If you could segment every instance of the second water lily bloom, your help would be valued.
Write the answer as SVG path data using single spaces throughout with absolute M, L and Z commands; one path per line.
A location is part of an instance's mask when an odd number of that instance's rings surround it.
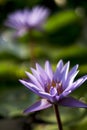
M 8 27 L 15 29 L 18 36 L 21 36 L 25 34 L 23 33 L 27 33 L 26 32 L 31 30 L 32 29 L 43 30 L 43 27 L 42 27 L 46 20 L 49 15 L 50 12 L 49 9 L 43 7 L 37 6 L 35 7 L 30 10 L 31 9 L 18 10 L 10 14 L 5 22 L 5 25 Z
M 58 105 L 66 106 L 68 107 L 72 107 L 87 108 L 87 104 L 82 102 L 78 100 L 73 97 L 69 96 L 69 94 L 73 92 L 76 89 L 82 85 L 87 79 L 87 75 L 84 76 L 80 78 L 75 81 L 74 80 L 79 71 L 78 70 L 78 65 L 76 65 L 70 70 L 69 71 L 70 64 L 69 60 L 65 65 L 62 60 L 60 60 L 57 65 L 56 70 L 57 71 L 53 72 L 52 68 L 48 60 L 47 62 L 46 60 L 45 65 L 43 69 L 37 62 L 36 65 L 36 69 L 32 68 L 31 67 L 32 74 L 28 72 L 26 72 L 26 73 L 29 78 L 29 80 L 20 80 L 20 82 L 30 90 L 42 98 L 24 111 L 26 113 L 28 113 L 41 110 L 50 107 L 55 104 Z

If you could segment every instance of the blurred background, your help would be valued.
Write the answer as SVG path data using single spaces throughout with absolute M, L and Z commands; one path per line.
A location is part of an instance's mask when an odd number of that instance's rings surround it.
M 14 30 L 4 25 L 4 22 L 7 18 L 9 14 L 17 10 L 21 10 L 25 8 L 29 8 L 30 9 L 38 5 L 46 7 L 50 10 L 50 14 L 46 21 L 44 25 L 44 32 L 34 31 L 32 35 L 34 40 L 34 60 L 43 66 L 45 61 L 48 60 L 50 61 L 54 70 L 55 70 L 57 62 L 61 59 L 63 59 L 65 63 L 70 59 L 71 67 L 76 64 L 80 64 L 79 69 L 80 71 L 77 78 L 87 73 L 87 16 L 87 1 L 85 0 L 28 0 L 25 1 L 21 0 L 0 0 L 0 130 L 29 130 L 27 129 L 34 130 L 57 130 L 57 126 L 55 116 L 52 108 L 31 114 L 27 116 L 23 115 L 23 110 L 34 102 L 39 99 L 36 95 L 31 92 L 20 83 L 19 80 L 20 79 L 26 78 L 25 71 L 30 71 L 29 67 L 32 67 L 31 57 L 30 42 L 29 35 L 17 38 L 12 36 L 14 35 Z M 78 130 L 87 129 L 87 110 L 78 108 L 66 108 L 60 107 L 60 111 L 61 117 L 63 124 L 64 130 Z M 87 102 L 87 85 L 85 82 L 79 89 L 72 93 L 73 96 L 86 102 Z

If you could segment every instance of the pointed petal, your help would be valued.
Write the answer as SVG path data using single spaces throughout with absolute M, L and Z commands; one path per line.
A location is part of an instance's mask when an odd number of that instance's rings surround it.
M 87 104 L 80 101 L 74 98 L 70 97 L 67 97 L 62 99 L 57 103 L 60 105 L 70 107 L 76 107 L 83 108 L 87 108 Z
M 43 75 L 39 75 L 39 74 L 35 69 L 31 68 L 31 70 L 33 74 L 41 85 L 41 86 L 44 90 L 45 86 L 46 82 L 48 82 L 44 79 Z
M 55 72 L 53 77 L 53 81 L 60 82 L 60 79 L 61 75 L 59 70 L 57 69 L 56 68 L 56 72 Z
M 37 87 L 33 84 L 25 81 L 23 80 L 19 80 L 22 84 L 33 92 L 35 93 L 39 96 L 53 102 L 54 99 L 53 98 L 54 95 L 52 95 L 49 93 L 42 91 Z
M 60 60 L 57 65 L 57 67 L 61 72 L 61 70 L 63 67 L 63 62 L 64 61 Z
M 61 73 L 60 73 L 63 67 L 63 62 L 64 61 L 60 60 L 57 65 L 57 68 L 54 74 L 53 80 L 59 82 L 61 78 Z
M 77 65 L 73 67 L 68 74 L 67 79 L 64 85 L 64 89 L 65 88 L 73 83 L 74 80 L 79 71 L 77 71 L 78 65 Z
M 74 82 L 75 86 L 72 88 L 72 92 L 74 90 L 84 83 L 87 79 L 87 75 L 84 76 L 80 78 L 76 81 Z
M 62 95 L 66 96 L 79 87 L 81 86 L 79 85 L 82 85 L 87 79 L 87 75 L 85 76 L 84 76 L 75 81 L 72 85 L 68 86 L 63 92 Z
M 50 104 L 46 99 L 42 99 L 38 101 L 31 106 L 29 108 L 25 109 L 24 113 L 28 113 L 41 110 L 48 108 L 52 106 L 52 104 Z
M 61 74 L 62 78 L 61 76 L 61 81 L 63 86 L 63 88 L 67 79 L 69 68 L 70 64 L 69 60 L 64 66 L 62 69 Z
M 72 74 L 76 72 L 78 68 L 78 64 L 74 66 L 70 71 L 68 75 L 69 78 L 71 75 L 74 75 Z
M 52 82 L 53 77 L 53 73 L 52 68 L 48 60 L 47 62 L 46 60 L 45 65 L 45 71 L 51 80 Z
M 63 88 L 67 88 L 67 86 L 71 86 L 72 85 L 75 78 L 79 71 L 77 71 L 74 73 L 69 77 L 68 77 L 66 82 L 64 86 L 66 86 Z
M 62 82 L 64 88 L 65 82 L 67 79 L 69 68 L 70 64 L 69 60 L 64 66 L 63 68 L 63 62 L 64 61 L 60 60 L 57 66 L 57 69 L 54 75 L 54 80 L 58 82 Z
M 35 77 L 31 74 L 28 72 L 26 72 L 26 74 L 32 82 L 33 83 L 39 88 L 42 90 L 43 90 L 41 85 L 36 78 L 37 77 Z
M 41 85 L 43 88 L 44 86 L 44 81 L 35 69 L 31 68 L 31 70 L 33 74 Z
M 24 80 L 19 80 L 22 84 L 35 93 L 38 94 L 38 92 L 41 90 L 33 84 L 28 82 Z
M 39 75 L 43 76 L 46 81 L 49 81 L 50 80 L 44 69 L 37 63 L 36 62 L 36 67 L 37 71 L 39 74 Z

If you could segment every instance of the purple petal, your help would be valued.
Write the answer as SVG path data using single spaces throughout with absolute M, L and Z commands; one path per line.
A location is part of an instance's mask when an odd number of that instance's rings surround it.
M 35 77 L 31 74 L 28 72 L 26 72 L 27 75 L 34 84 L 42 90 L 44 90 L 41 85 L 36 78 L 37 77 Z
M 72 85 L 75 78 L 79 71 L 75 71 L 77 72 L 72 73 L 72 75 L 68 75 L 67 79 L 64 85 L 64 89 L 67 89 L 65 88 Z
M 43 88 L 44 88 L 45 80 L 44 81 L 43 76 L 42 78 L 40 74 L 39 76 L 39 74 L 35 69 L 31 68 L 31 70 L 33 74 L 36 78 L 39 83 L 40 83 Z
M 5 21 L 5 25 L 13 28 L 18 30 L 19 29 L 26 27 L 27 16 L 29 15 L 29 11 L 30 10 L 26 9 L 22 11 L 20 10 L 19 12 L 19 10 L 15 12 L 10 14 L 8 17 L 9 18 Z
M 70 107 L 76 107 L 83 108 L 87 108 L 87 104 L 84 103 L 78 100 L 71 97 L 67 97 L 62 99 L 57 103 L 60 105 Z
M 19 31 L 19 36 L 23 35 L 26 30 L 27 33 L 28 29 L 29 29 L 33 27 L 37 29 L 42 27 L 42 26 L 46 20 L 50 12 L 48 9 L 42 7 L 36 6 L 38 7 L 34 7 L 31 11 L 27 9 L 22 10 L 18 10 L 13 13 L 10 14 L 4 24 L 7 26 L 12 28 L 18 30 L 25 28 L 28 28 L 24 31 Z
M 45 65 L 45 71 L 51 80 L 52 82 L 53 77 L 53 73 L 52 68 L 48 60 L 47 62 L 46 60 Z
M 40 89 L 33 84 L 28 82 L 24 80 L 19 80 L 22 84 L 32 91 L 38 95 L 38 92 L 41 91 Z
M 60 72 L 63 67 L 63 62 L 64 61 L 60 60 L 57 65 L 58 70 L 59 70 Z
M 37 94 L 39 96 L 43 98 L 47 99 L 52 102 L 54 101 L 54 97 L 53 99 L 54 95 L 52 95 L 49 93 L 43 91 L 33 84 L 24 80 L 19 80 L 21 83 L 33 92 Z
M 62 95 L 66 96 L 79 87 L 87 80 L 87 75 L 85 76 L 84 76 L 75 81 L 72 85 L 68 86 L 63 92 Z
M 41 97 L 46 99 L 51 100 L 52 96 L 50 93 L 39 91 L 41 92 L 38 92 L 40 96 Z
M 44 69 L 37 63 L 36 62 L 36 67 L 37 71 L 39 74 L 40 75 L 43 77 L 44 77 L 45 80 L 48 81 L 50 80 Z
M 68 74 L 67 79 L 63 87 L 65 89 L 67 86 L 72 85 L 72 84 L 74 80 L 74 79 L 78 73 L 80 71 L 77 71 L 78 65 L 77 65 L 73 67 Z
M 42 76 L 44 75 L 40 75 L 37 70 L 36 70 L 32 68 L 31 69 L 31 70 L 33 74 L 41 85 L 44 90 L 48 81 Z
M 53 87 L 51 87 L 50 89 L 50 93 L 53 97 L 54 96 L 57 94 L 57 89 Z
M 56 99 L 56 94 L 53 94 L 52 91 L 50 95 L 50 93 L 43 92 L 39 92 L 38 95 L 43 98 L 48 100 L 49 101 L 53 103 L 56 103 L 54 102 L 58 99 L 58 95 Z M 51 95 L 52 94 L 54 95 Z
M 59 82 L 61 77 L 61 73 L 60 73 L 63 67 L 63 62 L 64 61 L 60 60 L 57 65 L 57 68 L 54 74 L 53 80 Z
M 65 83 L 67 79 L 69 69 L 70 63 L 71 62 L 67 62 L 62 69 L 61 74 L 62 77 L 61 78 L 62 84 L 64 88 Z
M 28 113 L 41 110 L 48 108 L 52 106 L 52 104 L 50 104 L 46 99 L 42 99 L 38 101 L 24 111 L 24 113 Z
M 74 72 L 75 74 L 78 68 L 78 64 L 74 66 L 70 71 L 68 75 L 69 78 L 71 75 L 73 75 Z
M 76 83 L 76 84 L 73 88 L 72 90 L 74 90 L 84 83 L 87 79 L 87 75 L 84 76 L 75 81 L 74 83 Z M 78 85 L 78 81 L 80 81 L 79 83 Z
M 41 26 L 45 21 L 49 14 L 49 10 L 42 7 L 37 6 L 35 7 L 31 10 L 30 16 L 29 14 L 28 18 L 28 22 L 29 26 L 33 26 L 33 27 L 37 26 Z

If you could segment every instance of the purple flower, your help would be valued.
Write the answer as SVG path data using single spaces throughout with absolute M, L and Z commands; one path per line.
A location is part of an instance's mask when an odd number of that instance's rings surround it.
M 31 10 L 27 9 L 21 10 L 23 11 L 19 10 L 9 15 L 6 21 L 5 20 L 5 25 L 14 29 L 16 29 L 19 36 L 23 35 L 25 33 L 29 30 L 33 28 L 36 29 L 40 29 L 41 31 L 42 27 L 42 26 L 46 20 L 49 14 L 49 10 L 43 7 L 42 7 L 36 6 L 38 7 L 35 7 Z
M 79 71 L 76 69 L 78 69 L 78 65 L 75 65 L 70 71 L 69 69 L 70 63 L 69 61 L 64 65 L 62 60 L 60 60 L 57 65 L 56 71 L 53 73 L 51 66 L 48 60 L 47 62 L 46 60 L 44 69 L 38 64 L 36 64 L 36 69 L 32 68 L 31 67 L 32 74 L 28 72 L 26 72 L 26 73 L 29 78 L 29 80 L 21 80 L 19 81 L 29 89 L 41 97 L 41 99 L 31 106 L 24 111 L 26 113 L 32 112 L 40 110 L 45 109 L 52 106 L 54 104 L 56 104 L 69 107 L 76 107 L 87 108 L 87 104 L 84 103 L 68 95 L 83 84 L 87 79 L 87 75 L 82 77 L 75 81 L 74 80 Z

